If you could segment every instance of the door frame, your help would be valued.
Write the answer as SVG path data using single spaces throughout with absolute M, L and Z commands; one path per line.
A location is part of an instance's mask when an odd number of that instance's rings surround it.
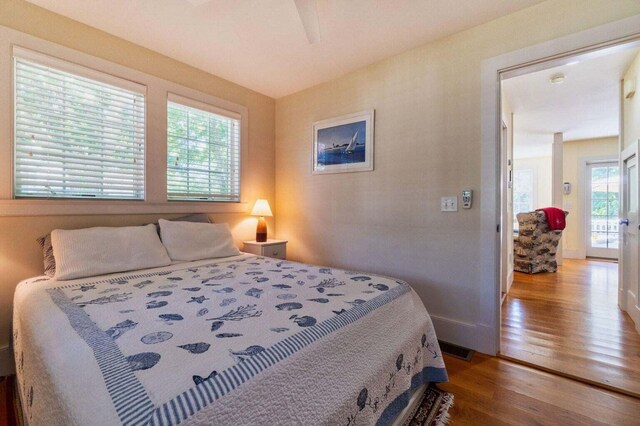
M 635 325 L 636 330 L 640 331 L 640 293 L 636 288 L 635 301 L 635 305 L 629 306 L 629 302 L 632 302 L 628 296 L 630 291 L 627 287 L 624 256 L 623 257 L 621 248 L 618 265 L 619 282 L 618 303 L 619 307 L 631 317 Z M 625 161 L 629 158 L 635 157 L 636 161 L 636 168 L 640 167 L 640 141 L 636 141 L 626 148 L 621 151 L 619 159 L 621 177 L 620 182 L 620 210 L 621 218 L 623 213 L 627 211 L 627 198 L 624 189 L 624 182 L 626 178 L 626 168 Z M 624 233 L 620 231 L 620 238 L 619 245 L 622 249 L 624 242 L 623 237 Z
M 500 333 L 502 276 L 500 267 L 505 251 L 502 247 L 502 233 L 504 229 L 502 214 L 505 202 L 501 163 L 501 153 L 504 148 L 500 142 L 501 108 L 501 79 L 508 74 L 512 76 L 569 63 L 577 57 L 597 57 L 605 48 L 614 48 L 631 43 L 638 43 L 640 39 L 640 14 L 631 17 L 494 57 L 481 61 L 481 184 L 480 201 L 482 208 L 480 214 L 481 230 L 480 234 L 479 261 L 480 285 L 477 292 L 478 310 L 472 346 L 482 352 L 494 355 L 500 351 Z
M 589 158 L 581 159 L 580 169 L 579 171 L 582 175 L 583 185 L 580 186 L 585 189 L 580 197 L 583 208 L 583 240 L 585 253 L 585 257 L 589 257 L 589 251 L 591 234 L 590 223 L 590 214 L 591 208 L 590 204 L 591 198 L 591 177 L 589 171 L 593 165 L 602 164 L 617 164 L 620 168 L 620 159 L 613 157 L 606 157 Z M 590 256 L 593 257 L 607 259 L 620 259 L 620 242 L 619 244 L 616 257 L 600 256 Z M 619 214 L 617 220 L 619 219 L 622 205 L 620 204 Z
M 508 256 L 501 258 L 501 300 L 508 293 L 513 281 L 513 259 Z M 502 159 L 502 179 L 506 181 L 507 191 L 512 191 L 513 175 L 514 177 L 513 158 L 509 158 L 509 149 L 505 149 L 501 151 Z M 509 249 L 513 247 L 513 241 L 512 210 L 509 212 L 508 203 L 506 207 L 503 211 L 503 221 L 506 225 L 505 230 L 502 235 L 502 240 L 501 244 Z M 512 127 L 503 120 L 507 117 L 501 117 L 500 135 L 501 139 L 501 144 L 506 147 L 513 142 L 510 133 Z M 508 193 L 505 193 L 504 197 L 507 201 L 509 198 Z M 511 238 L 511 244 L 509 244 L 509 238 Z M 510 200 L 513 201 L 513 196 Z

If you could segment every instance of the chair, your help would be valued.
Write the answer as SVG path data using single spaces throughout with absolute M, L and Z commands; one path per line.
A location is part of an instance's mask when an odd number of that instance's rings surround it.
M 516 215 L 519 225 L 519 234 L 514 240 L 514 270 L 520 272 L 531 274 L 543 272 L 557 272 L 556 252 L 563 231 L 550 231 L 545 213 L 541 211 L 532 211 L 534 212 L 519 213 Z M 569 214 L 565 210 L 565 216 Z

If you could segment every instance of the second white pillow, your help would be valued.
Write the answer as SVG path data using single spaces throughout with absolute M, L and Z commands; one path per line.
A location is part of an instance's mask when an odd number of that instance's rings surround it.
M 228 257 L 241 254 L 234 243 L 229 226 L 225 223 L 216 224 L 202 223 L 168 221 L 160 218 L 159 222 L 161 239 L 166 248 L 170 258 L 174 261 L 191 261 L 210 258 Z

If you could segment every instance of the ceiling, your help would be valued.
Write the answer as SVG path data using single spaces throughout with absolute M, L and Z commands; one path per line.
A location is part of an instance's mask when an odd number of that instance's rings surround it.
M 503 91 L 514 113 L 514 158 L 524 158 L 550 156 L 554 133 L 562 132 L 564 141 L 614 136 L 619 135 L 619 125 L 620 81 L 639 50 L 638 48 L 614 48 L 611 53 L 603 52 L 592 58 L 511 78 L 503 81 Z M 550 76 L 560 73 L 566 76 L 564 82 L 557 84 L 550 83 Z
M 542 0 L 317 0 L 296 0 L 315 6 L 321 40 L 310 45 L 294 0 L 27 0 L 32 3 L 107 32 L 272 97 L 278 98 L 334 78 L 369 64 L 444 36 L 470 28 L 535 4 Z

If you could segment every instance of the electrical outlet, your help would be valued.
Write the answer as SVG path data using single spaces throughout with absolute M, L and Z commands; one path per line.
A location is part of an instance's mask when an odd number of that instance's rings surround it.
M 446 212 L 457 212 L 458 210 L 457 201 L 458 201 L 456 196 L 449 196 L 447 197 L 441 197 L 441 211 Z

